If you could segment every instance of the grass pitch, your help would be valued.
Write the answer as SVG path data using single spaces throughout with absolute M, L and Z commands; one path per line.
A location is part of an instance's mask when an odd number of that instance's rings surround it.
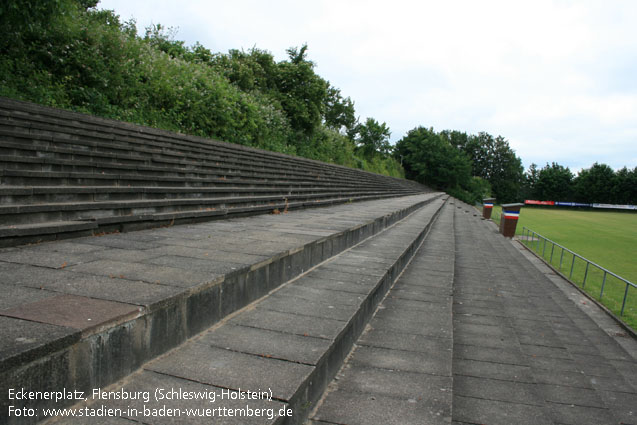
M 536 208 L 523 207 L 515 234 L 522 237 L 523 227 L 530 229 L 626 279 L 637 284 L 637 213 L 625 212 L 558 209 L 554 207 Z M 586 263 L 577 257 L 573 263 L 573 256 L 566 251 L 562 255 L 562 250 L 557 246 L 537 240 L 525 242 L 530 248 L 560 271 L 619 316 L 626 287 L 625 283 L 607 274 L 604 282 L 604 273 L 591 265 L 586 271 Z M 634 329 L 637 329 L 637 289 L 630 286 L 622 319 Z M 496 209 L 493 216 L 499 216 L 500 210 Z M 602 283 L 604 287 L 602 296 Z

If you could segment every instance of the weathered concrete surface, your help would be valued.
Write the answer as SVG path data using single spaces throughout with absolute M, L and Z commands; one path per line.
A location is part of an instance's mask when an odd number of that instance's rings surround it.
M 361 333 L 379 302 L 416 250 L 444 203 L 440 198 L 428 204 L 388 229 L 323 263 L 204 332 L 163 356 L 144 365 L 141 371 L 111 385 L 114 389 L 135 388 L 139 391 L 154 391 L 156 383 L 148 378 L 161 376 L 182 388 L 181 383 L 195 382 L 220 394 L 225 390 L 257 392 L 267 391 L 271 400 L 266 400 L 265 407 L 276 408 L 275 423 L 300 423 L 307 415 L 341 365 L 353 343 Z M 213 403 L 201 402 L 200 407 L 230 408 L 234 405 L 220 399 Z M 96 400 L 89 404 L 90 409 L 103 404 L 110 408 L 116 408 L 118 403 Z M 313 284 L 326 281 L 340 283 L 343 287 L 328 288 Z M 150 408 L 160 408 L 164 402 L 150 402 L 145 405 Z M 239 418 L 226 418 L 227 423 L 245 423 Z M 281 407 L 292 413 L 290 417 L 279 415 Z M 389 243 L 396 247 L 388 254 L 385 248 Z M 173 423 L 190 423 L 179 418 L 172 418 Z M 258 407 L 250 401 L 244 401 L 243 406 Z M 340 290 L 356 286 L 356 291 Z M 132 414 L 127 413 L 128 419 L 134 419 Z M 171 405 L 182 408 L 179 403 Z
M 269 294 L 259 302 L 237 312 L 184 345 L 145 365 L 141 370 L 107 388 L 111 390 L 144 391 L 159 388 L 214 392 L 219 398 L 223 392 L 271 390 L 272 400 L 224 400 L 226 408 L 275 409 L 274 417 L 225 417 L 226 423 L 295 423 L 310 413 L 309 423 L 419 424 L 423 423 L 490 424 L 636 424 L 637 386 L 636 342 L 620 335 L 617 326 L 567 284 L 516 243 L 501 237 L 491 223 L 480 220 L 471 208 L 457 201 L 444 207 L 417 256 L 383 300 L 382 295 L 397 275 L 392 269 L 406 258 L 400 250 L 432 216 L 433 203 L 384 233 L 363 242 Z M 4 334 L 14 342 L 5 346 L 9 356 L 24 343 L 31 355 L 53 351 L 86 337 L 77 329 L 21 320 L 0 315 Z M 29 299 L 38 286 L 28 280 L 39 267 L 22 262 L 29 258 L 13 253 L 15 262 L 0 265 L 17 271 L 20 303 L 42 302 L 59 293 Z M 57 267 L 60 258 L 53 256 L 46 274 L 36 275 L 53 285 L 61 285 L 68 268 L 85 265 L 96 250 L 79 251 L 73 266 Z M 255 230 L 254 244 L 245 247 L 246 255 L 266 255 L 258 249 L 272 245 L 261 232 L 271 227 L 251 228 L 239 219 L 236 228 L 229 223 L 219 223 L 226 233 Z M 205 238 L 172 235 L 169 242 L 179 241 L 181 247 L 194 249 L 192 258 L 205 257 Z M 59 419 L 57 423 L 127 424 L 142 420 L 130 411 L 121 418 L 102 418 L 94 421 Z M 108 400 L 93 402 L 90 406 L 143 408 L 144 402 Z M 171 325 L 158 323 L 155 332 L 160 338 L 175 338 L 170 329 L 180 329 L 188 318 L 182 314 L 182 321 Z M 198 400 L 164 401 L 170 408 L 221 406 Z M 128 250 L 117 241 L 119 248 L 100 246 L 100 251 L 129 251 L 145 265 L 143 253 L 156 248 Z M 146 423 L 201 423 L 200 418 L 147 419 Z M 123 292 L 109 287 L 107 301 L 124 304 Z M 221 300 L 221 293 L 213 293 L 191 313 Z M 314 234 L 317 215 L 292 230 L 302 232 L 306 225 Z M 163 305 L 159 293 L 148 295 L 150 309 Z M 339 222 L 325 220 L 326 227 L 353 226 L 349 218 Z M 141 238 L 133 243 L 153 243 L 153 232 L 140 232 Z M 299 255 L 288 267 L 303 269 L 306 260 Z M 354 343 L 356 347 L 335 380 L 331 381 Z M 242 246 L 237 235 L 227 238 L 227 246 Z M 329 383 L 329 387 L 316 411 L 313 403 Z M 107 280 L 123 281 L 128 279 L 98 276 L 97 287 Z M 247 286 L 249 278 L 232 282 L 238 290 Z M 292 409 L 292 419 L 277 415 L 280 409 Z M 131 291 L 131 298 L 143 299 L 144 291 Z M 35 371 L 47 377 L 46 363 Z M 374 318 L 367 322 L 379 302 L 383 301 Z M 345 241 L 333 241 L 332 252 Z M 183 288 L 159 283 L 155 287 Z M 25 337 L 24 332 L 33 332 L 34 338 Z M 86 356 L 82 350 L 72 355 Z M 129 357 L 136 351 L 123 351 Z M 68 251 L 80 248 L 71 244 Z
M 457 423 L 522 424 L 600 424 L 637 423 L 637 383 L 633 375 L 637 367 L 634 345 L 626 342 L 624 347 L 603 329 L 611 326 L 606 322 L 592 320 L 581 307 L 580 299 L 571 295 L 574 290 L 564 281 L 513 242 L 498 235 L 495 226 L 466 212 L 471 209 L 455 201 L 464 208 L 456 209 L 456 269 L 454 287 L 454 355 L 453 418 Z M 596 312 L 597 318 L 608 319 Z
M 452 316 L 452 290 L 454 266 L 453 205 L 447 205 L 433 226 L 418 253 L 379 307 L 365 332 L 357 342 L 345 366 L 330 385 L 319 406 L 311 415 L 311 423 L 358 424 L 449 424 L 452 417 L 452 355 L 453 339 Z
M 0 343 L 0 409 L 6 411 L 8 389 L 25 387 L 34 391 L 49 391 L 72 387 L 85 391 L 107 385 L 135 371 L 145 362 L 167 351 L 318 264 L 390 226 L 423 206 L 441 205 L 437 195 L 428 194 L 408 197 L 341 205 L 323 209 L 296 211 L 286 214 L 258 216 L 56 242 L 0 250 L 0 285 L 7 290 L 0 295 L 0 318 L 4 322 Z M 329 294 L 311 286 L 271 297 L 271 313 L 295 312 L 285 306 L 307 303 L 324 316 L 325 334 L 332 335 L 344 331 L 333 326 L 335 313 L 358 308 L 356 296 L 345 297 L 331 308 L 321 296 Z M 363 255 L 324 272 L 336 283 L 360 276 L 361 294 L 366 296 L 383 274 L 377 269 L 362 271 L 360 263 L 374 260 Z M 63 403 L 38 400 L 37 407 L 62 407 Z M 417 235 L 416 228 L 412 226 L 402 234 Z M 302 360 L 317 361 L 310 351 Z
M 455 219 L 451 238 L 456 244 L 451 254 L 433 251 L 435 236 L 427 240 L 415 259 L 381 305 L 365 334 L 359 339 L 346 364 L 332 383 L 308 424 L 452 423 L 459 424 L 637 424 L 637 341 L 626 337 L 616 323 L 519 245 L 500 236 L 492 223 L 479 220 L 472 207 L 456 201 L 445 208 L 431 234 L 442 227 L 447 213 Z M 444 308 L 453 299 L 453 314 Z M 437 413 L 446 412 L 444 417 L 433 416 Z M 441 396 L 441 388 L 449 391 Z

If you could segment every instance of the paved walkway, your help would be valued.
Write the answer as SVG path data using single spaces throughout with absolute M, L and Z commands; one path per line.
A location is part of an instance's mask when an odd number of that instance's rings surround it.
M 598 424 L 637 423 L 637 361 L 604 331 L 549 278 L 552 273 L 544 268 L 544 273 L 521 254 L 517 244 L 497 235 L 495 228 L 457 209 L 456 232 L 457 243 L 456 270 L 454 286 L 454 364 L 453 418 L 456 423 L 523 424 Z
M 574 296 L 568 284 L 532 258 L 518 244 L 502 237 L 493 224 L 479 219 L 473 208 L 456 201 L 456 207 L 448 206 L 412 264 L 389 294 L 365 334 L 357 343 L 347 363 L 333 382 L 317 410 L 312 415 L 312 423 L 349 424 L 432 424 L 452 422 L 456 424 L 637 424 L 637 369 L 635 341 L 612 337 L 601 328 L 617 329 L 617 325 L 596 323 L 571 298 L 586 304 L 586 298 Z M 443 284 L 453 277 L 453 313 L 447 307 L 450 284 Z M 455 260 L 444 255 L 450 249 L 455 250 Z M 410 288 L 409 300 L 403 300 L 405 288 Z M 439 265 L 452 265 L 452 271 Z M 453 223 L 453 234 L 446 229 Z M 595 311 L 588 301 L 586 308 Z

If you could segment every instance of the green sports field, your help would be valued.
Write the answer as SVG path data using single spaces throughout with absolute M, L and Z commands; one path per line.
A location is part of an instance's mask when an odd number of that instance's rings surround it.
M 637 284 L 637 212 L 625 212 L 559 209 L 552 207 L 522 207 L 516 234 L 522 237 L 523 227 L 530 229 L 626 279 Z M 577 284 L 599 300 L 602 284 L 604 280 L 604 273 L 591 265 L 586 272 L 586 263 L 578 258 L 575 259 L 572 275 L 573 256 L 566 251 L 562 257 L 562 250 L 558 247 L 552 248 L 550 241 L 544 248 L 544 240 L 525 241 L 535 251 Z M 626 286 L 623 282 L 607 274 L 601 302 L 619 316 Z M 634 329 L 637 329 L 637 288 L 630 287 L 622 319 Z M 494 216 L 499 216 L 500 208 L 494 208 Z

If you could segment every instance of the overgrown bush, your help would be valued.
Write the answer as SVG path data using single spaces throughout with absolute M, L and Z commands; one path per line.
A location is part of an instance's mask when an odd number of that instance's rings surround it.
M 307 46 L 288 49 L 289 60 L 276 62 L 270 53 L 255 48 L 248 52 L 233 50 L 227 54 L 213 53 L 200 44 L 188 47 L 181 41 L 174 40 L 174 32 L 160 25 L 147 29 L 145 36 L 138 36 L 134 22 L 123 22 L 111 11 L 96 9 L 97 2 L 92 0 L 6 0 L 0 4 L 0 95 L 160 128 L 296 155 L 396 176 L 403 175 L 400 165 L 385 152 L 364 152 L 356 149 L 358 123 L 355 117 L 353 103 L 314 71 L 314 64 L 307 59 Z

